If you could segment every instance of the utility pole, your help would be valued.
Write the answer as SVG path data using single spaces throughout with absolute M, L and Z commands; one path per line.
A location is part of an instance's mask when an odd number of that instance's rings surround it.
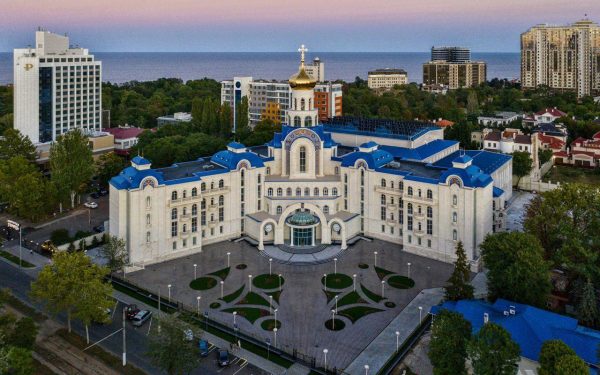
M 122 365 L 126 367 L 127 362 L 126 357 L 126 310 L 127 309 L 123 308 L 122 313 L 122 342 L 123 350 Z

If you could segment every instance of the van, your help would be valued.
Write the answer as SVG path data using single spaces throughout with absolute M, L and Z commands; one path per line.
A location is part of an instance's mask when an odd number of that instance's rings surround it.
M 139 327 L 143 325 L 147 320 L 149 320 L 152 314 L 150 311 L 145 310 L 141 310 L 133 317 L 132 322 L 133 325 Z

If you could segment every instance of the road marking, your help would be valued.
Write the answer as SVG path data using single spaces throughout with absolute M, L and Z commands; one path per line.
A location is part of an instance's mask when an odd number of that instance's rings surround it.
M 248 365 L 248 363 L 244 358 L 244 362 L 241 366 L 240 364 L 240 368 L 231 375 L 235 375 L 242 370 Z
M 151 328 L 151 326 L 153 318 L 151 317 L 150 319 L 149 326 L 147 334 L 147 336 L 149 336 Z

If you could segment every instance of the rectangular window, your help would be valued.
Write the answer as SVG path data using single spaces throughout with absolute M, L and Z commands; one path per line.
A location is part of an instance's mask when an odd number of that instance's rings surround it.
M 431 220 L 427 220 L 427 233 L 428 235 L 432 235 L 433 233 L 433 221 Z
M 413 229 L 413 218 L 412 216 L 408 216 L 407 219 L 407 229 L 412 231 Z
M 178 229 L 178 225 L 177 221 L 173 221 L 171 227 L 171 236 L 173 237 L 177 236 Z
M 206 225 L 206 211 L 201 211 L 201 224 L 202 226 Z
M 398 215 L 399 220 L 399 224 L 404 224 L 404 221 L 403 210 L 399 210 L 399 217 Z
M 381 207 L 381 211 L 380 218 L 382 220 L 386 220 L 386 207 Z
M 219 209 L 219 222 L 223 222 L 224 220 L 224 209 L 225 208 L 221 207 Z
M 192 240 L 192 242 L 193 246 L 197 245 L 197 237 L 193 237 Z
M 187 245 L 187 240 L 185 239 L 183 239 L 182 243 L 182 247 L 186 247 Z
M 173 241 L 172 245 L 172 249 L 175 250 L 177 249 L 177 242 L 175 241 Z
M 427 247 L 431 248 L 431 241 L 429 238 L 427 241 Z
M 385 233 L 385 225 L 382 225 L 381 228 L 381 232 L 384 233 Z
M 192 220 L 192 232 L 197 232 L 197 217 L 193 217 Z
M 219 229 L 220 234 L 223 234 L 223 226 L 220 226 Z

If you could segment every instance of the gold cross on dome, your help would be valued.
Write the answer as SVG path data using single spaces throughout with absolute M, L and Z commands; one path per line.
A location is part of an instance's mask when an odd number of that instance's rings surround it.
M 304 62 L 305 60 L 305 52 L 308 52 L 308 50 L 303 43 L 300 48 L 298 50 L 301 54 L 301 62 Z

